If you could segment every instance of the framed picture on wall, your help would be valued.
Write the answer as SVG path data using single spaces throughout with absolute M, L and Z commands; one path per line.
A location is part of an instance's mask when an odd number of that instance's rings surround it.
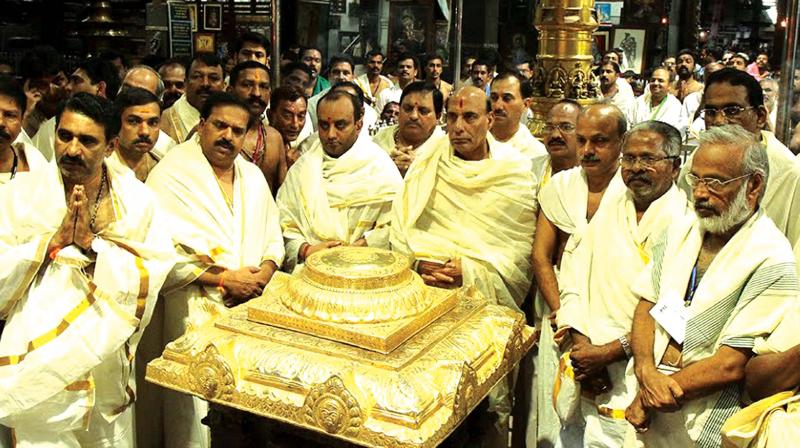
M 618 28 L 614 30 L 613 39 L 613 48 L 621 48 L 623 55 L 619 68 L 623 71 L 631 70 L 638 74 L 643 72 L 646 59 L 647 37 L 647 30 L 638 28 Z
M 203 9 L 204 27 L 205 30 L 214 31 L 220 31 L 222 28 L 222 4 L 205 4 Z
M 191 31 L 193 32 L 197 32 L 198 30 L 198 24 L 197 5 L 187 5 L 188 11 L 189 9 L 189 14 L 192 25 L 191 26 Z
M 593 34 L 593 39 L 595 47 L 597 51 L 601 56 L 608 50 L 609 36 L 609 31 L 595 31 Z
M 194 33 L 194 51 L 197 53 L 216 53 L 215 42 L 215 37 L 214 33 Z
M 418 55 L 423 55 L 433 49 L 434 30 L 433 17 L 433 6 L 429 1 L 399 2 L 392 1 L 390 5 L 389 36 L 389 51 L 390 57 L 396 57 L 399 53 L 408 52 Z

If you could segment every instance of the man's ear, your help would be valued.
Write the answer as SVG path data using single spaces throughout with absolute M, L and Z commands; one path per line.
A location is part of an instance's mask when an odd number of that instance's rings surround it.
M 108 99 L 107 90 L 107 85 L 105 81 L 101 81 L 97 83 L 98 88 L 97 95 L 98 96 Z

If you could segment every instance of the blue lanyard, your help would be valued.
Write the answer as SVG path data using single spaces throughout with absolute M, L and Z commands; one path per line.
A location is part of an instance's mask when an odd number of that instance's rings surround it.
M 693 298 L 697 288 L 697 271 L 698 269 L 696 262 L 693 268 L 690 279 L 690 286 L 687 292 L 684 302 L 684 306 L 687 307 L 691 305 Z

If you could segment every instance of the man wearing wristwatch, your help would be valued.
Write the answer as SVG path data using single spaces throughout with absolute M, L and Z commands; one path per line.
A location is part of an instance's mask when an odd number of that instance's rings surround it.
M 622 144 L 621 175 L 627 189 L 610 193 L 591 221 L 569 264 L 562 267 L 560 281 L 563 286 L 561 308 L 558 315 L 559 326 L 569 328 L 574 342 L 570 356 L 576 380 L 581 382 L 583 394 L 581 408 L 586 424 L 584 435 L 584 446 L 623 446 L 625 439 L 633 435 L 633 427 L 624 420 L 625 410 L 637 393 L 637 380 L 628 367 L 632 351 L 629 343 L 634 311 L 639 298 L 630 291 L 630 284 L 646 266 L 660 234 L 672 221 L 692 213 L 685 195 L 674 183 L 680 167 L 681 137 L 679 131 L 670 125 L 659 121 L 646 121 L 634 127 L 624 135 Z

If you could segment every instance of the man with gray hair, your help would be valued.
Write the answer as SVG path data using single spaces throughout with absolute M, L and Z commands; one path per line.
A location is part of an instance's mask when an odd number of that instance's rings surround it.
M 574 343 L 569 354 L 576 380 L 581 382 L 583 390 L 592 394 L 593 398 L 582 400 L 581 407 L 586 424 L 584 434 L 584 446 L 624 446 L 626 436 L 633 436 L 633 428 L 623 419 L 624 411 L 633 400 L 637 389 L 635 376 L 627 369 L 632 353 L 630 343 L 633 318 L 639 299 L 631 290 L 631 284 L 649 262 L 657 238 L 673 221 L 686 219 L 692 212 L 687 197 L 674 183 L 680 168 L 681 134 L 675 127 L 660 121 L 644 121 L 626 133 L 622 141 L 621 175 L 627 189 L 606 195 L 604 202 L 589 224 L 581 242 L 573 253 L 570 264 L 561 270 L 562 288 L 559 324 L 570 329 Z
M 798 290 L 795 261 L 791 245 L 761 207 L 770 173 L 767 149 L 749 131 L 738 125 L 726 125 L 712 128 L 700 135 L 699 145 L 686 178 L 691 188 L 695 212 L 688 219 L 674 220 L 667 231 L 655 240 L 651 263 L 633 284 L 633 292 L 640 298 L 634 317 L 632 344 L 635 372 L 640 391 L 626 412 L 626 418 L 639 432 L 640 441 L 649 447 L 721 446 L 721 428 L 725 420 L 740 409 L 741 387 L 747 361 L 757 352 L 786 314 L 795 306 Z

